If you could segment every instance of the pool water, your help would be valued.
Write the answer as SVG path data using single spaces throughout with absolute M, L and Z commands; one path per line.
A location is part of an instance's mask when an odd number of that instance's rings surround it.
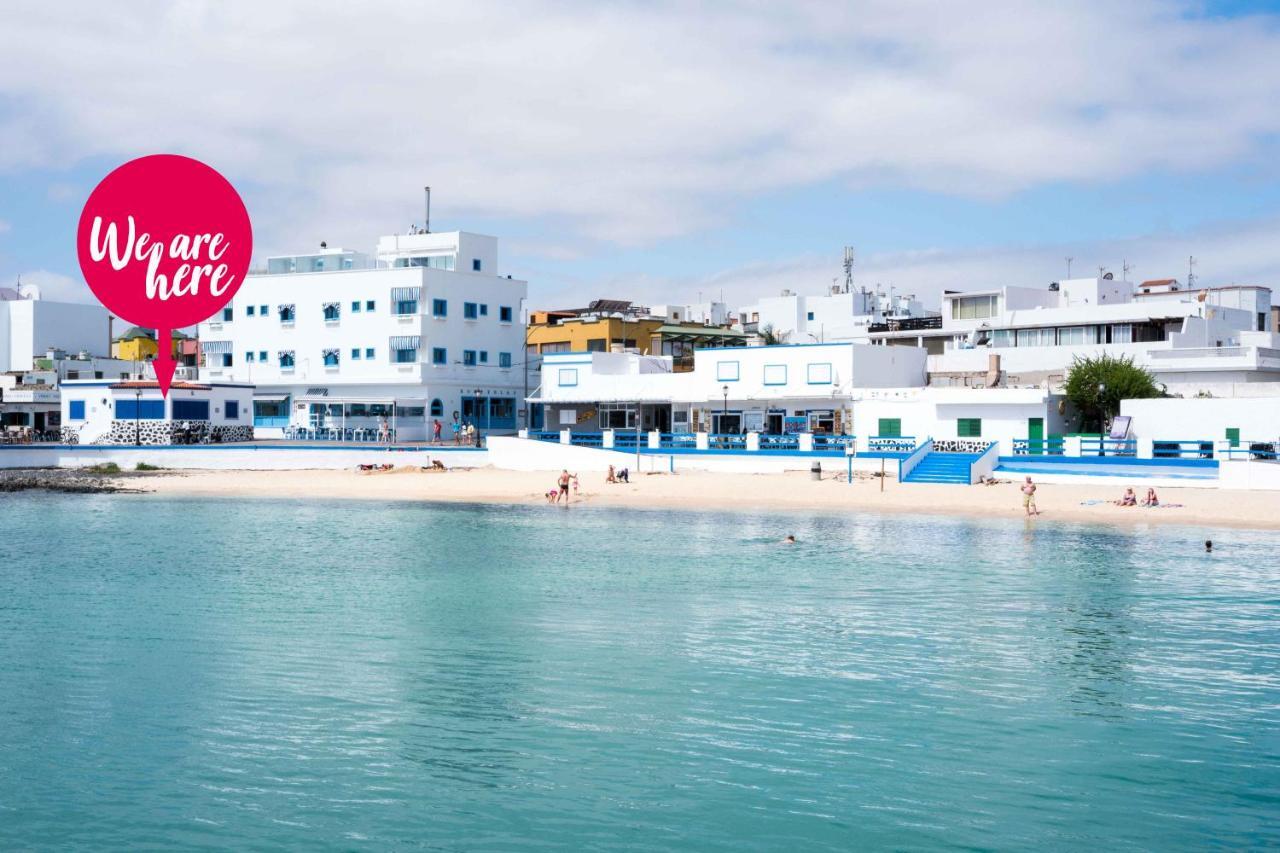
M 286 501 L 163 501 L 142 496 L 0 496 L 0 769 L 0 848 L 101 847 L 569 849 L 1186 849 L 1280 845 L 1280 535 L 1262 533 L 869 515 L 830 516 Z

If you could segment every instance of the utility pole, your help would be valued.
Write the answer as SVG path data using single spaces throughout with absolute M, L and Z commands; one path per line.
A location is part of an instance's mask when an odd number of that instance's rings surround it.
M 1068 255 L 1065 259 L 1066 263 L 1067 273 L 1066 278 L 1069 279 L 1071 278 L 1071 268 L 1073 257 Z

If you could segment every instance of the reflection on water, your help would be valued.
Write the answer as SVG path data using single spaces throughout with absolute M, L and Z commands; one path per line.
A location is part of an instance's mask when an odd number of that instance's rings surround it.
M 998 847 L 1184 848 L 1275 845 L 1280 781 L 1276 535 L 1218 531 L 1221 553 L 1203 554 L 1204 532 L 865 515 L 848 517 L 376 504 L 164 502 L 107 496 L 25 496 L 0 505 L 6 530 L 36 530 L 58 549 L 35 556 L 22 538 L 0 543 L 0 847 L 507 847 L 524 846 L 728 849 Z

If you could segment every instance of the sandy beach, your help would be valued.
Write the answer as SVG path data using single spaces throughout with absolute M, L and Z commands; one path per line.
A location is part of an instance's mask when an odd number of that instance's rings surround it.
M 902 485 L 890 478 L 882 490 L 879 478 L 856 479 L 851 486 L 840 475 L 815 482 L 804 472 L 781 474 L 736 474 L 687 472 L 634 476 L 630 484 L 607 484 L 599 473 L 583 474 L 571 505 L 589 505 L 755 511 L 880 511 L 1010 518 L 1024 518 L 1017 482 L 972 487 L 920 484 Z M 558 472 L 516 472 L 489 468 L 430 472 L 414 468 L 398 468 L 390 471 L 368 472 L 320 470 L 276 471 L 169 471 L 143 478 L 130 478 L 125 486 L 158 497 L 235 497 L 470 502 L 546 505 L 546 491 L 553 487 Z M 1171 524 L 1280 529 L 1280 493 L 1238 492 L 1199 488 L 1169 488 L 1160 490 L 1161 508 L 1117 507 L 1111 503 L 1123 490 L 1109 485 L 1040 485 L 1037 498 L 1041 521 L 1062 520 L 1122 524 Z

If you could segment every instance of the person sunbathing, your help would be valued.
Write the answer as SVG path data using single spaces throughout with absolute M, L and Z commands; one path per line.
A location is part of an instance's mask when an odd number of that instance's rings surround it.
M 1147 488 L 1146 496 L 1141 504 L 1145 507 L 1155 507 L 1159 506 L 1159 500 L 1156 491 L 1152 488 Z
M 1134 489 L 1132 487 L 1127 488 L 1122 498 L 1116 501 L 1114 505 L 1125 507 L 1137 506 L 1138 502 Z

